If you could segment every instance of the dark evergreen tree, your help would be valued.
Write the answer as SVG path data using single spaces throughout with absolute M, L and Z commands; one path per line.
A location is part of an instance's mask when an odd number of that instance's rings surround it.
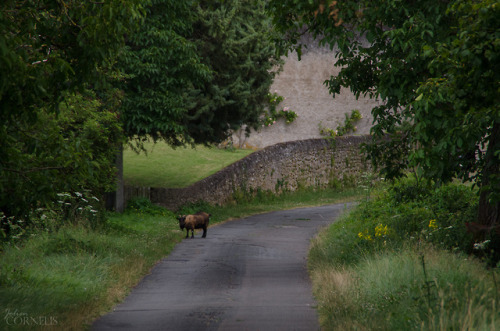
M 270 86 L 273 80 L 275 72 L 279 66 L 279 62 L 275 55 L 275 47 L 271 39 L 271 23 L 265 11 L 265 1 L 232 0 L 228 1 L 202 0 L 198 7 L 198 21 L 195 26 L 194 35 L 202 61 L 209 67 L 212 72 L 211 80 L 207 81 L 197 94 L 196 103 L 189 111 L 185 122 L 189 132 L 199 142 L 220 141 L 226 138 L 228 134 L 246 125 L 248 131 L 251 127 L 256 128 L 260 123 Z

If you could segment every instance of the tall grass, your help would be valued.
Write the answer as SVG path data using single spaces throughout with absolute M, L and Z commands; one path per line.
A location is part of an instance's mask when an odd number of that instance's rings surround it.
M 159 259 L 166 255 L 181 238 L 177 223 L 173 215 L 168 213 L 154 215 L 131 212 L 121 215 L 110 215 L 105 226 L 98 229 L 91 229 L 81 225 L 67 225 L 52 233 L 42 233 L 15 245 L 5 245 L 0 264 L 0 315 L 0 330 L 50 328 L 59 329 L 83 329 L 85 324 L 123 298 L 127 292 L 151 267 Z
M 398 251 L 381 252 L 362 259 L 354 266 L 337 267 L 331 266 L 324 266 L 312 272 L 315 296 L 318 300 L 322 326 L 328 330 L 353 330 L 357 329 L 376 330 L 492 330 L 500 328 L 500 318 L 498 314 L 498 289 L 494 284 L 492 271 L 488 271 L 479 262 L 469 260 L 462 256 L 428 247 L 416 253 L 414 248 L 408 247 Z M 425 259 L 426 277 L 421 260 L 423 255 Z
M 309 257 L 309 266 L 322 327 L 327 330 L 492 330 L 500 329 L 500 318 L 498 314 L 499 290 L 496 280 L 500 274 L 498 268 L 487 269 L 485 262 L 469 255 L 470 242 L 462 223 L 468 220 L 476 206 L 474 193 L 467 189 L 452 185 L 435 190 L 430 187 L 418 193 L 418 189 L 411 189 L 413 182 L 402 182 L 389 189 L 379 191 L 371 201 L 363 202 L 347 216 L 324 231 L 312 241 Z

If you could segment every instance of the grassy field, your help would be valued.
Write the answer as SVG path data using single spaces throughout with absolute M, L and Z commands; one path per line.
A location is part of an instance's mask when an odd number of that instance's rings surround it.
M 194 149 L 190 147 L 179 147 L 174 149 L 163 142 L 154 143 L 145 143 L 146 154 L 142 152 L 138 154 L 128 147 L 124 151 L 124 180 L 127 185 L 157 187 L 177 188 L 186 187 L 196 182 L 213 174 L 224 167 L 231 164 L 253 152 L 252 150 L 240 149 L 229 150 L 212 147 L 198 146 Z

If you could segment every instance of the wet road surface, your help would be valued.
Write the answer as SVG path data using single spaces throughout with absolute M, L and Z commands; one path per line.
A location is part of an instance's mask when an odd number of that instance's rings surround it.
M 347 207 L 343 204 L 288 210 L 252 216 L 208 228 L 207 238 L 201 238 L 201 233 L 196 233 L 194 239 L 184 239 L 167 258 L 163 259 L 132 291 L 122 304 L 117 305 L 113 311 L 94 322 L 92 330 L 263 330 L 319 330 L 318 318 L 306 266 L 306 261 L 310 240 L 321 228 L 333 222 Z

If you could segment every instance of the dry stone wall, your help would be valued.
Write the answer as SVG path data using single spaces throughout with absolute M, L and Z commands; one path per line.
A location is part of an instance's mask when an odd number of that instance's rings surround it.
M 279 193 L 285 190 L 294 191 L 301 187 L 326 187 L 352 180 L 368 170 L 369 166 L 360 152 L 360 144 L 369 140 L 370 136 L 337 137 L 334 141 L 326 139 L 311 139 L 281 143 L 276 144 L 255 152 L 244 158 L 226 167 L 217 173 L 202 180 L 186 188 L 177 189 L 125 187 L 125 200 L 135 197 L 148 197 L 152 202 L 174 210 L 185 204 L 197 202 L 201 200 L 213 204 L 223 204 L 232 200 L 235 194 L 245 192 L 268 191 Z

